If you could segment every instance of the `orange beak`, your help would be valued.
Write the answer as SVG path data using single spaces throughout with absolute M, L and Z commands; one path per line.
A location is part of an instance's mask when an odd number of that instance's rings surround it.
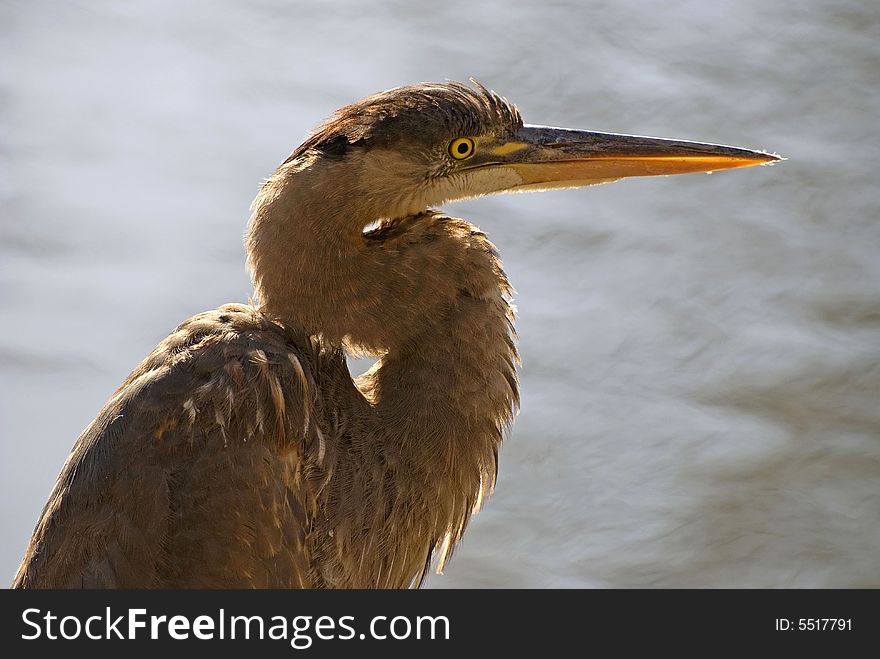
M 507 189 L 514 191 L 577 187 L 615 180 L 626 177 L 667 175 L 714 171 L 774 163 L 783 158 L 768 153 L 714 144 L 638 136 L 525 125 L 512 140 L 490 147 L 487 157 L 490 161 L 477 166 L 498 166 L 514 169 L 522 182 Z

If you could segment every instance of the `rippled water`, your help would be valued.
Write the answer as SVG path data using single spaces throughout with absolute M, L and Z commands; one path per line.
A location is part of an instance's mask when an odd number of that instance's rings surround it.
M 880 160 L 880 6 L 874 0 L 796 3 L 675 1 L 658 5 L 626 0 L 593 3 L 345 2 L 310 8 L 282 2 L 220 3 L 4 2 L 0 10 L 0 445 L 0 573 L 10 580 L 48 491 L 73 442 L 129 370 L 177 323 L 195 312 L 249 297 L 241 237 L 256 186 L 314 125 L 336 107 L 376 90 L 410 82 L 475 77 L 516 101 L 528 122 L 711 141 L 776 151 L 790 158 L 783 165 L 703 176 L 635 180 L 584 190 L 494 198 L 458 204 L 452 210 L 489 231 L 519 292 L 523 406 L 503 450 L 499 485 L 435 587 L 470 586 L 880 586 L 880 204 L 875 167 Z

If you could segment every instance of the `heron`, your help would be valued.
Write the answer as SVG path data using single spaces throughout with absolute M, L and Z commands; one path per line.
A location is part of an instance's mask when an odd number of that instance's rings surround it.
M 721 145 L 524 124 L 517 107 L 472 79 L 473 85 L 451 82 L 403 86 L 378 93 L 340 109 L 309 135 L 261 186 L 252 206 L 244 245 L 255 292 L 249 304 L 228 304 L 183 321 L 132 371 L 75 443 L 45 504 L 12 586 L 20 588 L 418 588 L 433 565 L 440 572 L 496 481 L 499 448 L 519 405 L 518 363 L 511 288 L 494 245 L 477 226 L 437 210 L 445 202 L 499 193 L 582 187 L 629 177 L 707 172 L 776 162 L 778 155 Z M 376 356 L 374 367 L 355 379 L 348 370 L 346 353 Z

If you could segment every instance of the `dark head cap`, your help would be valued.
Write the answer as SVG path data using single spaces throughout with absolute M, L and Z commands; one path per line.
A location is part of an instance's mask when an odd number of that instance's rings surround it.
M 500 137 L 511 136 L 523 126 L 522 119 L 517 109 L 505 99 L 473 80 L 476 89 L 458 82 L 428 83 L 398 87 L 372 95 L 336 111 L 332 117 L 317 128 L 312 134 L 287 160 L 292 160 L 312 148 L 327 156 L 343 156 L 350 146 L 378 147 L 393 147 L 400 140 L 441 143 L 458 136 L 490 135 Z

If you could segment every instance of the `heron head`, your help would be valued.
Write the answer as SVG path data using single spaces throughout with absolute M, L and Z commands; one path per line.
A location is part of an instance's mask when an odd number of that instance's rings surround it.
M 475 82 L 475 88 L 456 82 L 402 86 L 369 97 L 340 109 L 287 160 L 302 169 L 330 165 L 346 173 L 345 189 L 355 188 L 360 202 L 369 204 L 377 217 L 396 217 L 413 214 L 443 202 L 496 193 L 581 187 L 631 177 L 706 172 L 771 163 L 781 158 L 767 153 L 713 144 L 523 124 L 519 111 L 505 99 Z

